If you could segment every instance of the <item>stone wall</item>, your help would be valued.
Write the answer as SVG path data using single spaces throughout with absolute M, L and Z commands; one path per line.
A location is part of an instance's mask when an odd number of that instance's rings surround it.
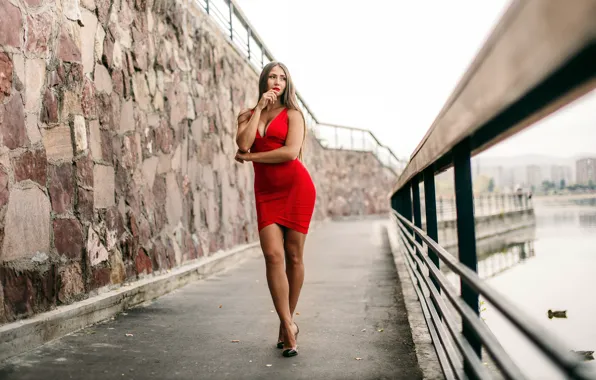
M 258 238 L 254 208 L 252 165 L 235 163 L 235 117 L 241 109 L 256 103 L 258 77 L 217 28 L 201 11 L 171 0 L 59 0 L 0 0 L 0 201 L 0 323 L 6 323 L 76 301 L 139 277 L 168 270 L 199 258 Z M 305 160 L 318 189 L 315 219 L 322 220 L 331 215 L 366 214 L 389 210 L 384 192 L 392 180 L 371 154 L 324 150 L 312 136 L 308 138 Z

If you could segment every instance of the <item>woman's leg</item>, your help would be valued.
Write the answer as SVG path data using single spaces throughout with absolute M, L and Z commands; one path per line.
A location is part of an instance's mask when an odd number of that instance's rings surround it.
M 288 279 L 284 270 L 284 238 L 282 228 L 276 224 L 271 224 L 262 229 L 259 234 L 262 251 L 263 251 L 266 265 L 266 274 L 269 288 L 275 308 L 279 317 L 281 323 L 282 329 L 289 329 L 289 331 L 294 331 L 291 313 L 289 303 L 289 288 Z M 291 342 L 294 342 L 293 337 Z
M 284 248 L 286 259 L 286 273 L 289 284 L 289 302 L 290 314 L 292 318 L 294 314 L 304 280 L 304 271 L 303 252 L 306 235 L 291 229 L 286 230 L 284 242 Z M 295 347 L 294 339 L 292 334 L 291 341 L 285 344 L 286 347 Z

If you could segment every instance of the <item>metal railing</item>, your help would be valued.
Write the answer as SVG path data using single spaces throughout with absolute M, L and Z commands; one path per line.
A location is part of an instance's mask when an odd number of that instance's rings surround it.
M 523 193 L 517 194 L 509 193 L 505 194 L 501 193 L 474 194 L 474 213 L 475 217 L 483 217 L 503 214 L 518 211 L 528 211 L 533 210 L 533 204 L 529 193 Z M 438 197 L 436 205 L 437 221 L 445 221 L 454 220 L 457 218 L 455 197 Z M 425 223 L 425 216 L 426 212 L 425 205 L 421 204 L 422 223 Z
M 526 379 L 525 375 L 480 317 L 479 300 L 480 295 L 496 309 L 539 351 L 568 379 L 596 379 L 595 367 L 583 365 L 578 356 L 565 349 L 565 343 L 541 327 L 511 302 L 488 285 L 478 275 L 474 202 L 471 167 L 471 157 L 508 138 L 596 87 L 596 2 L 582 0 L 569 3 L 538 0 L 515 0 L 500 21 L 410 159 L 391 193 L 391 202 L 397 235 L 401 241 L 400 248 L 416 290 L 443 372 L 448 379 L 458 378 L 490 379 L 493 374 L 482 364 L 483 349 L 487 352 L 502 375 L 509 379 Z M 438 227 L 435 176 L 450 167 L 454 167 L 455 202 L 458 260 L 438 244 Z M 459 291 L 455 290 L 440 269 L 446 265 L 459 279 Z M 422 231 L 421 183 L 424 182 L 425 227 Z
M 273 56 L 239 7 L 234 0 L 190 0 L 198 5 L 209 15 L 228 37 L 233 46 L 245 57 L 258 75 L 265 65 L 275 60 Z M 390 169 L 397 175 L 402 171 L 405 166 L 406 160 L 400 159 L 386 146 L 380 143 L 370 131 L 361 129 L 329 124 L 321 124 L 297 90 L 298 103 L 306 119 L 306 124 L 323 147 L 330 149 L 342 149 L 358 151 L 372 152 L 382 165 Z

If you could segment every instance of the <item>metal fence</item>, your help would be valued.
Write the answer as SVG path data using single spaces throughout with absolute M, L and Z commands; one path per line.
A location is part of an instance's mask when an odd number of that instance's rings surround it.
M 323 147 L 330 149 L 343 149 L 347 150 L 371 152 L 376 156 L 380 163 L 391 170 L 397 175 L 402 172 L 407 160 L 400 159 L 386 146 L 380 143 L 370 131 L 362 129 L 324 123 L 320 123 L 298 91 L 297 96 L 300 108 L 305 116 L 307 126 Z M 260 73 L 261 69 L 270 62 L 275 61 L 273 56 L 234 0 L 191 0 L 201 7 L 227 35 L 234 47 L 245 56 L 257 73 Z
M 565 349 L 565 344 L 547 330 L 541 327 L 511 302 L 496 291 L 478 276 L 475 220 L 477 210 L 473 194 L 471 166 L 471 157 L 508 138 L 572 101 L 596 88 L 596 1 L 563 2 L 538 0 L 514 0 L 417 148 L 393 189 L 391 197 L 396 232 L 401 240 L 400 249 L 405 258 L 410 276 L 416 285 L 416 291 L 443 371 L 447 379 L 491 379 L 494 374 L 483 365 L 483 351 L 487 352 L 502 376 L 508 379 L 526 379 L 524 373 L 479 316 L 479 299 L 480 295 L 504 316 L 518 332 L 540 352 L 568 379 L 596 379 L 595 367 L 583 364 L 579 356 Z M 438 225 L 435 176 L 452 167 L 454 171 L 456 228 L 459 254 L 457 259 L 438 244 Z M 459 278 L 459 290 L 452 286 L 440 269 L 446 265 Z M 425 231 L 422 227 L 421 182 L 424 186 Z
M 475 217 L 481 217 L 497 215 L 518 211 L 526 211 L 533 210 L 533 204 L 529 193 L 489 193 L 485 194 L 478 194 L 474 195 L 474 213 Z M 457 219 L 456 206 L 456 201 L 455 197 L 439 197 L 436 201 L 436 212 L 438 221 L 446 221 Z M 424 203 L 421 203 L 421 209 L 422 221 L 425 222 L 426 216 L 426 207 Z

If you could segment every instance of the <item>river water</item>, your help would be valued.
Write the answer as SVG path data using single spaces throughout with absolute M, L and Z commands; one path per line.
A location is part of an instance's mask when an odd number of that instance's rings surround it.
M 546 329 L 560 341 L 560 346 L 566 350 L 587 351 L 596 351 L 596 245 L 596 206 L 594 200 L 581 204 L 555 204 L 537 199 L 534 201 L 536 220 L 536 230 L 522 232 L 526 237 L 507 248 L 485 258 L 479 262 L 479 275 L 487 280 L 489 284 L 506 297 L 530 317 L 531 321 Z M 538 353 L 492 305 L 484 303 L 482 317 L 506 350 L 530 379 L 564 379 L 542 354 Z M 557 310 L 567 310 L 567 318 L 548 318 L 548 309 Z M 592 360 L 584 364 L 596 372 L 596 361 Z

